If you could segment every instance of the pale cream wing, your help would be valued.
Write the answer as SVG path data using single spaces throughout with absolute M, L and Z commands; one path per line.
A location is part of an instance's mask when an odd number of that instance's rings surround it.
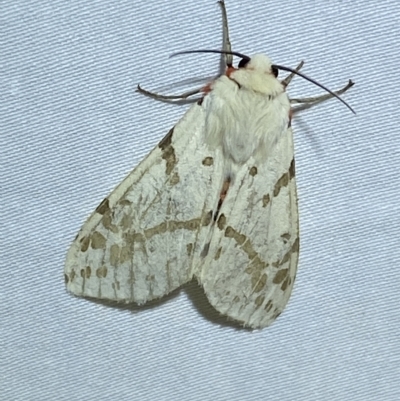
M 97 208 L 84 225 L 68 251 L 65 268 L 66 288 L 75 295 L 120 301 L 142 303 L 163 296 L 191 279 L 193 259 L 197 260 L 211 227 L 212 210 L 218 202 L 222 167 L 217 164 L 212 153 L 204 146 L 204 109 L 196 103 L 174 128 L 148 156 Z
M 255 165 L 250 161 L 241 168 L 224 201 L 209 244 L 209 249 L 202 268 L 197 275 L 211 304 L 221 313 L 244 324 L 253 328 L 260 328 L 269 325 L 283 310 L 288 302 L 295 278 L 299 251 L 299 235 L 297 201 L 293 152 L 292 132 L 290 127 L 281 137 L 270 155 L 263 164 Z

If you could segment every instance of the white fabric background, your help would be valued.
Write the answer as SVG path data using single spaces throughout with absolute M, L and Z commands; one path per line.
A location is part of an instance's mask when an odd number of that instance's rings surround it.
M 296 285 L 287 309 L 270 328 L 254 332 L 234 328 L 210 310 L 200 288 L 194 283 L 149 308 L 119 309 L 71 297 L 64 289 L 63 266 L 67 248 L 87 216 L 183 115 L 188 106 L 163 104 L 134 93 L 137 82 L 149 89 L 182 92 L 172 84 L 191 78 L 211 76 L 217 72 L 218 56 L 192 55 L 168 60 L 168 56 L 175 51 L 199 48 L 221 48 L 221 21 L 220 10 L 214 0 L 29 1 L 15 0 L 1 2 L 1 148 L 0 400 L 214 400 L 361 400 L 400 400 L 400 181 L 399 86 L 400 3 L 396 0 L 373 1 L 335 0 L 329 1 L 226 0 L 234 50 L 249 54 L 264 51 L 277 63 L 294 67 L 302 58 L 306 63 L 303 72 L 335 90 L 352 78 L 357 84 L 344 98 L 358 111 L 355 117 L 336 99 L 298 114 L 294 123 L 301 231 L 301 255 Z M 320 89 L 296 77 L 289 91 L 292 96 L 320 94 Z

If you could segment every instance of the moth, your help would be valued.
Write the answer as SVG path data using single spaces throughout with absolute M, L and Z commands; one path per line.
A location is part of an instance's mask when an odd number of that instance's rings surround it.
M 294 284 L 299 256 L 299 230 L 293 140 L 291 121 L 293 109 L 291 103 L 313 104 L 335 96 L 345 92 L 354 84 L 351 80 L 341 91 L 326 94 L 315 98 L 290 100 L 285 90 L 295 74 L 322 86 L 299 72 L 302 62 L 295 69 L 273 64 L 266 55 L 259 54 L 249 57 L 231 50 L 225 4 L 220 1 L 223 19 L 224 46 L 222 50 L 189 51 L 180 53 L 221 53 L 226 66 L 222 74 L 201 89 L 178 96 L 160 96 L 137 87 L 143 94 L 164 99 L 186 98 L 200 93 L 201 97 L 141 163 L 99 205 L 83 226 L 68 251 L 65 268 L 66 289 L 77 296 L 140 304 L 162 297 L 196 277 L 211 305 L 222 314 L 249 328 L 262 328 L 272 323 L 286 306 Z M 278 77 L 279 70 L 289 71 L 290 75 L 281 81 Z M 233 67 L 233 55 L 241 59 L 237 67 Z

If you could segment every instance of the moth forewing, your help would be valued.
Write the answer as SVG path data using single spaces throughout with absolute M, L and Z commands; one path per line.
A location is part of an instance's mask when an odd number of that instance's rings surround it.
M 198 105 L 194 105 L 170 133 L 170 138 L 165 138 L 133 172 L 102 202 L 83 227 L 68 252 L 65 270 L 68 290 L 77 295 L 119 301 L 143 303 L 164 295 L 191 279 L 192 275 L 193 252 L 207 227 L 204 215 L 204 208 L 211 209 L 203 195 L 209 187 L 213 179 L 214 166 L 201 164 L 206 157 L 210 157 L 210 152 L 206 153 L 201 139 L 203 130 L 191 128 L 202 124 L 202 114 Z M 188 186 L 192 187 L 191 197 L 186 196 Z M 194 162 L 196 167 L 188 168 Z M 193 135 L 187 135 L 190 129 Z M 202 166 L 200 172 L 197 166 Z

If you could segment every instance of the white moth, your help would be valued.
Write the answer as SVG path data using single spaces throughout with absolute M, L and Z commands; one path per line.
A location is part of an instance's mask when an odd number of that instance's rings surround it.
M 211 305 L 222 314 L 252 328 L 261 328 L 270 325 L 286 306 L 293 287 L 299 255 L 299 236 L 293 141 L 291 127 L 291 105 L 285 88 L 303 63 L 294 71 L 271 63 L 266 56 L 259 54 L 251 58 L 231 52 L 225 8 L 221 0 L 224 22 L 224 55 L 227 68 L 222 75 L 202 89 L 203 97 L 192 107 L 159 144 L 108 197 L 103 200 L 81 229 L 68 252 L 65 269 L 66 286 L 69 291 L 78 296 L 141 304 L 164 296 L 195 277 L 202 286 Z M 332 92 L 326 96 L 293 101 L 299 103 L 314 103 L 333 96 Z M 282 82 L 277 79 L 277 69 L 285 69 L 293 72 Z M 239 68 L 232 68 L 232 54 L 242 57 Z M 336 94 L 342 93 L 354 84 L 350 80 L 348 85 Z M 180 96 L 187 97 L 196 91 Z

